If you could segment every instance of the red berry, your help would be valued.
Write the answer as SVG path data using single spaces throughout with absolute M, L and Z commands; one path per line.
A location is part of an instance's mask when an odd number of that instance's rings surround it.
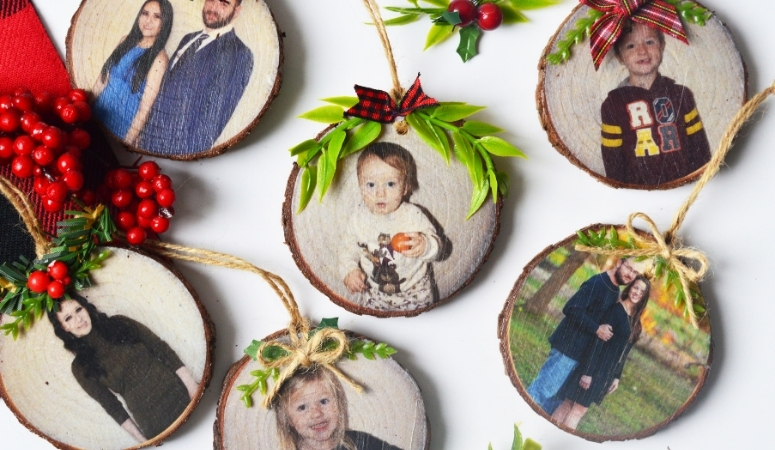
M 41 293 L 46 292 L 48 285 L 51 281 L 47 273 L 42 271 L 33 271 L 29 276 L 27 282 L 27 287 L 33 292 L 37 293 Z
M 153 178 L 152 184 L 153 182 L 154 189 L 157 193 L 165 189 L 170 189 L 172 186 L 172 182 L 169 176 L 163 174 L 159 174 Z
M 137 209 L 137 216 L 147 219 L 151 219 L 158 215 L 158 205 L 154 200 L 146 199 L 139 202 Z
M 42 167 L 36 164 L 33 169 L 33 176 L 37 177 L 43 175 L 43 172 Z
M 64 97 L 58 97 L 58 98 L 54 100 L 53 105 L 54 111 L 55 111 L 59 114 L 64 107 L 70 104 L 71 104 L 71 102 L 68 98 Z
M 34 170 L 35 164 L 33 160 L 28 156 L 24 155 L 20 155 L 15 157 L 12 161 L 11 166 L 11 170 L 14 175 L 20 178 L 28 178 L 34 176 Z
M 91 117 L 91 109 L 88 103 L 84 101 L 77 101 L 72 104 L 76 109 L 78 113 L 78 120 L 83 122 L 88 121 Z
M 145 241 L 147 236 L 146 231 L 142 228 L 138 227 L 134 227 L 126 232 L 127 242 L 132 245 L 140 245 Z
M 97 197 L 94 191 L 88 189 L 82 190 L 78 192 L 78 197 L 85 205 L 90 206 L 94 205 L 96 201 Z
M 80 171 L 82 167 L 80 162 L 77 157 L 72 154 L 68 153 L 64 153 L 58 158 L 57 163 L 57 167 L 60 173 L 66 173 L 70 171 Z
M 170 223 L 169 219 L 165 217 L 158 216 L 151 219 L 151 229 L 155 232 L 159 234 L 165 232 L 169 229 L 169 225 Z
M 62 279 L 58 281 L 61 281 L 63 285 L 67 286 L 71 284 L 72 280 L 70 276 L 66 276 Z
M 498 28 L 502 22 L 503 18 L 503 14 L 499 6 L 493 3 L 484 3 L 477 7 L 476 15 L 477 25 L 483 30 L 489 31 Z
M 48 274 L 55 280 L 61 280 L 69 275 L 69 270 L 68 265 L 61 261 L 54 261 L 50 263 L 47 269 Z
M 53 106 L 53 102 L 54 98 L 49 92 L 44 92 L 34 96 L 35 103 L 40 111 L 45 112 L 50 111 Z
M 31 132 L 33 126 L 41 120 L 41 118 L 36 112 L 32 111 L 27 111 L 22 114 L 20 120 L 22 130 L 27 133 Z
M 61 298 L 65 293 L 66 288 L 64 284 L 60 281 L 55 280 L 48 284 L 47 289 L 48 294 L 51 298 L 56 299 Z
M 151 180 L 158 175 L 159 175 L 160 171 L 158 164 L 153 161 L 146 161 L 141 164 L 138 168 L 138 175 L 144 180 Z
M 51 149 L 44 146 L 38 146 L 32 153 L 32 158 L 37 165 L 42 166 L 47 166 L 54 162 L 55 158 L 55 154 Z
M 130 205 L 133 199 L 133 195 L 131 190 L 125 189 L 120 189 L 113 192 L 111 197 L 111 201 L 115 206 L 120 208 L 124 208 Z
M 468 0 L 453 0 L 449 5 L 447 9 L 448 12 L 458 12 L 461 22 L 457 26 L 464 27 L 470 25 L 476 17 L 476 7 L 472 1 Z
M 10 109 L 14 107 L 12 97 L 9 95 L 4 95 L 0 96 L 0 110 L 6 110 Z
M 127 211 L 122 211 L 117 214 L 116 219 L 116 224 L 121 230 L 126 232 L 136 226 L 135 214 L 131 212 Z
M 69 124 L 73 124 L 79 121 L 79 114 L 77 109 L 73 104 L 68 104 L 62 108 L 59 112 L 60 117 L 65 123 Z
M 132 173 L 125 169 L 121 168 L 115 170 L 112 175 L 115 188 L 113 189 L 130 189 L 133 184 L 133 177 Z
M 46 128 L 43 132 L 41 136 L 41 140 L 43 144 L 47 147 L 51 149 L 59 149 L 63 145 L 64 141 L 64 136 L 60 129 L 56 127 L 51 126 Z
M 52 200 L 58 202 L 63 202 L 67 198 L 68 190 L 67 186 L 65 182 L 61 180 L 56 180 L 58 181 L 51 182 L 48 187 L 46 193 L 47 197 Z
M 13 144 L 14 150 L 17 155 L 30 155 L 37 146 L 34 140 L 29 136 L 25 135 L 21 135 L 15 139 Z
M 16 96 L 22 96 L 27 95 L 31 96 L 30 90 L 24 87 L 18 87 L 13 91 L 13 95 Z
M 152 183 L 146 180 L 140 180 L 135 186 L 135 193 L 139 198 L 143 199 L 148 198 L 155 194 Z
M 84 102 L 88 101 L 88 95 L 85 90 L 81 89 L 73 89 L 68 92 L 67 97 L 74 103 L 79 101 Z
M 22 111 L 30 111 L 34 109 L 35 104 L 34 99 L 30 93 L 26 93 L 21 95 L 17 95 L 13 97 L 13 103 L 14 107 Z
M 29 132 L 30 136 L 34 139 L 40 142 L 45 131 L 49 126 L 45 122 L 39 121 L 32 126 Z
M 81 172 L 77 171 L 69 171 L 62 175 L 62 180 L 66 185 L 69 191 L 75 192 L 80 190 L 84 184 L 84 178 Z
M 34 190 L 38 195 L 43 196 L 47 195 L 47 190 L 51 182 L 44 176 L 36 176 L 34 180 L 33 186 Z
M 46 211 L 54 213 L 58 212 L 64 209 L 64 202 L 58 202 L 45 196 L 42 197 L 43 202 L 43 206 Z
M 159 205 L 163 207 L 171 207 L 174 203 L 176 199 L 176 193 L 171 189 L 164 189 L 158 192 L 157 191 L 156 199 Z
M 8 137 L 4 136 L 0 138 L 0 159 L 10 159 L 16 154 L 14 150 L 14 141 Z
M 140 227 L 147 230 L 151 228 L 151 219 L 139 216 L 136 216 L 137 224 Z
M 84 150 L 88 148 L 90 144 L 90 137 L 89 133 L 82 129 L 76 128 L 70 132 L 70 142 L 77 147 L 82 150 Z
M 0 130 L 7 133 L 11 133 L 17 131 L 20 127 L 20 115 L 17 111 L 13 109 L 9 109 L 0 113 Z

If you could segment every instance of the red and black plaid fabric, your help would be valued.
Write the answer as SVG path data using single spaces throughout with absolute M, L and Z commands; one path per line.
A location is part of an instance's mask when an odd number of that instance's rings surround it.
M 676 8 L 672 5 L 661 0 L 579 0 L 584 4 L 596 10 L 603 12 L 603 16 L 594 23 L 590 29 L 591 38 L 590 42 L 593 61 L 596 70 L 606 55 L 621 35 L 624 23 L 627 19 L 647 25 L 688 44 L 688 40 Z
M 392 122 L 399 116 L 405 116 L 415 110 L 420 108 L 438 105 L 437 101 L 423 93 L 420 81 L 419 73 L 418 76 L 413 84 L 401 100 L 398 106 L 387 92 L 357 85 L 355 85 L 355 90 L 359 100 L 358 104 L 346 111 L 346 115 L 384 123 L 388 123 Z

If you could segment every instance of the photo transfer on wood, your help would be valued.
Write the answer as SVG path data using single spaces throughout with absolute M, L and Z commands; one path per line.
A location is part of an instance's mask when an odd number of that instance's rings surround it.
M 180 276 L 152 258 L 128 249 L 107 247 L 111 254 L 98 270 L 90 272 L 94 285 L 58 302 L 58 311 L 51 311 L 15 340 L 9 335 L 0 335 L 0 378 L 3 398 L 21 423 L 59 448 L 121 449 L 160 443 L 186 421 L 199 401 L 211 376 L 214 335 L 209 318 L 194 294 Z M 11 319 L 5 315 L 3 323 Z
M 592 441 L 624 440 L 649 436 L 681 415 L 695 399 L 706 380 L 712 360 L 712 344 L 709 318 L 701 306 L 702 300 L 698 286 L 692 286 L 695 311 L 701 311 L 698 329 L 684 318 L 685 308 L 676 304 L 677 292 L 673 283 L 664 283 L 669 271 L 657 268 L 656 258 L 616 258 L 578 251 L 573 248 L 578 236 L 574 235 L 546 249 L 527 266 L 516 283 L 499 318 L 499 336 L 506 370 L 517 389 L 534 410 L 562 429 Z M 581 231 L 611 230 L 611 226 L 596 225 Z
M 132 151 L 165 158 L 188 160 L 218 155 L 244 138 L 257 123 L 279 91 L 281 78 L 282 50 L 281 36 L 270 10 L 263 0 L 195 0 L 138 0 L 117 2 L 109 0 L 84 0 L 73 19 L 67 41 L 67 66 L 74 85 L 92 92 L 95 116 L 109 133 L 121 141 Z
M 613 187 L 650 190 L 673 188 L 697 179 L 715 151 L 727 126 L 746 99 L 747 79 L 746 69 L 729 31 L 717 17 L 707 12 L 708 19 L 702 18 L 702 26 L 684 21 L 679 39 L 664 32 L 659 27 L 636 18 L 621 20 L 621 34 L 607 53 L 598 53 L 608 35 L 596 37 L 594 29 L 599 23 L 609 19 L 607 15 L 595 22 L 596 10 L 580 4 L 561 26 L 544 51 L 539 66 L 539 83 L 536 94 L 540 118 L 552 145 L 573 163 L 601 181 Z M 592 35 L 571 48 L 566 48 L 571 39 L 568 34 L 582 36 L 592 26 Z M 590 39 L 595 43 L 590 56 Z

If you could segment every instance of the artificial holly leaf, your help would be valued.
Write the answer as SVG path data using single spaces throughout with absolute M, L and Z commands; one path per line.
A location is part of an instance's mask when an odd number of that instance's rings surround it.
M 477 46 L 478 40 L 482 33 L 478 26 L 472 25 L 464 27 L 459 30 L 460 40 L 457 50 L 457 52 L 465 63 L 477 54 Z
M 323 318 L 320 322 L 317 328 L 317 329 L 330 328 L 338 329 L 338 317 L 333 317 L 335 318 Z
M 259 348 L 262 344 L 262 342 L 261 341 L 253 340 L 251 344 L 246 348 L 245 347 L 244 353 L 251 357 L 254 360 L 258 359 L 257 358 L 257 353 Z
M 359 101 L 357 97 L 349 96 L 338 96 L 336 97 L 332 97 L 321 99 L 322 101 L 343 107 L 349 109 L 356 105 Z
M 556 5 L 562 0 L 508 0 L 516 9 L 525 10 L 537 9 Z
M 264 347 L 262 353 L 262 357 L 269 361 L 273 361 L 280 358 L 288 355 L 288 352 L 281 347 L 274 345 L 268 345 Z
M 466 118 L 479 111 L 485 109 L 485 107 L 465 104 L 453 104 L 455 105 L 446 104 L 436 107 L 432 114 L 432 117 L 446 122 L 454 122 Z
M 437 23 L 447 24 L 454 26 L 463 22 L 460 17 L 459 12 L 455 11 L 451 12 L 450 11 L 446 11 L 437 19 Z
M 472 121 L 467 121 L 463 124 L 462 129 L 472 135 L 477 137 L 481 137 L 498 133 L 505 131 L 498 127 L 484 122 L 471 120 Z
M 299 205 L 297 213 L 302 211 L 306 207 L 313 195 L 316 187 L 317 170 L 314 170 L 306 167 L 301 170 L 303 170 L 301 178 Z
M 367 120 L 355 130 L 346 143 L 339 157 L 342 158 L 363 148 L 378 138 L 382 129 L 382 125 L 377 122 Z
M 506 4 L 500 4 L 499 6 L 502 12 L 503 17 L 502 22 L 504 24 L 525 23 L 530 21 L 527 17 L 517 9 L 510 5 Z
M 445 24 L 434 23 L 430 29 L 426 39 L 424 50 L 426 50 L 432 46 L 440 43 L 446 40 L 454 34 L 454 26 Z
M 406 14 L 384 21 L 384 26 L 392 26 L 403 25 L 407 24 L 412 23 L 420 19 L 423 16 L 420 14 Z
M 479 141 L 488 152 L 497 156 L 508 157 L 519 157 L 527 159 L 527 156 L 520 150 L 501 138 L 493 136 L 486 136 L 479 139 Z
M 344 110 L 338 106 L 322 106 L 302 114 L 297 117 L 317 122 L 328 124 L 332 124 L 340 122 L 344 120 Z

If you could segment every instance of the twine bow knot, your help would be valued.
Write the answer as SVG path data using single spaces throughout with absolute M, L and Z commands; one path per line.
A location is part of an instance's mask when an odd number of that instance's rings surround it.
M 604 14 L 590 27 L 590 44 L 594 67 L 597 71 L 604 58 L 622 34 L 624 26 L 627 20 L 644 24 L 671 36 L 683 42 L 688 44 L 687 36 L 677 10 L 674 6 L 662 0 L 579 0 L 584 4 Z
M 292 321 L 288 328 L 290 339 L 290 344 L 279 341 L 264 342 L 257 351 L 257 360 L 260 364 L 269 369 L 279 369 L 280 373 L 278 378 L 266 395 L 262 404 L 264 408 L 269 408 L 284 382 L 291 378 L 296 371 L 302 368 L 308 368 L 315 365 L 325 367 L 351 386 L 356 392 L 361 393 L 364 389 L 336 367 L 335 363 L 344 356 L 348 348 L 348 340 L 344 332 L 335 328 L 323 328 L 318 330 L 310 335 L 309 325 L 307 321 L 302 321 L 301 326 Z M 285 355 L 278 358 L 269 358 L 264 356 L 264 350 L 268 347 L 276 347 L 284 351 Z M 336 345 L 326 345 L 333 340 Z

